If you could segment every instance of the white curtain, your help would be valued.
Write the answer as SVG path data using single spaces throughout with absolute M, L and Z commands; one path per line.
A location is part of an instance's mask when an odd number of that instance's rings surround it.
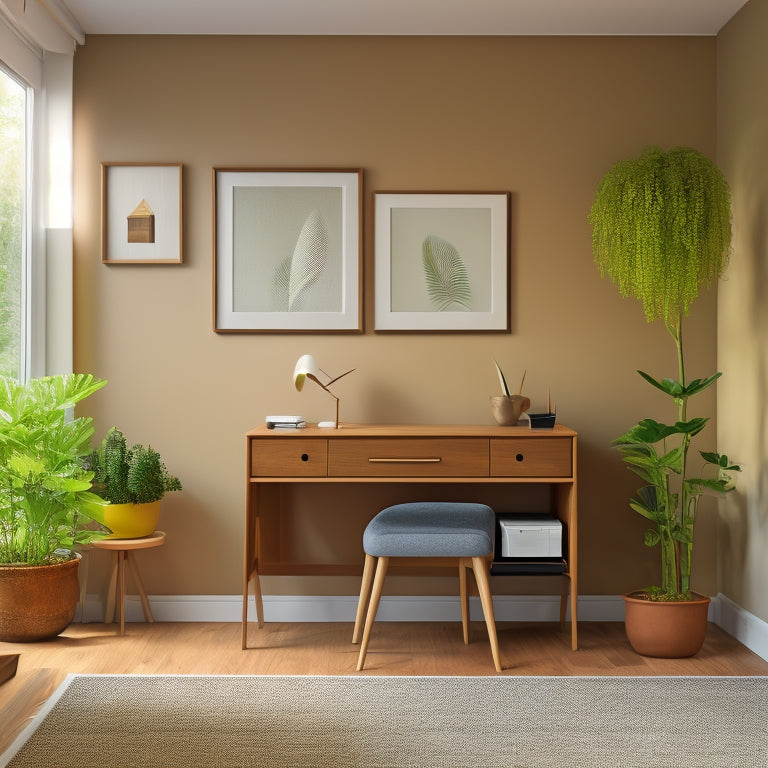
M 33 139 L 31 192 L 29 208 L 32 222 L 31 253 L 28 293 L 28 317 L 30 340 L 28 375 L 37 376 L 70 372 L 73 366 L 72 275 L 72 95 L 73 59 L 76 45 L 84 43 L 84 35 L 67 9 L 56 0 L 0 0 L 0 59 L 34 90 L 33 109 L 31 118 Z

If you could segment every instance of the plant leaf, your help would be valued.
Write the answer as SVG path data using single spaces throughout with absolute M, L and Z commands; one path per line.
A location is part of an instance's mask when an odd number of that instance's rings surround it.
M 718 467 L 726 471 L 741 471 L 740 465 L 731 463 L 731 461 L 727 455 L 722 455 L 715 452 L 708 452 L 700 451 L 700 455 L 705 461 Z
M 437 311 L 445 311 L 453 303 L 467 310 L 471 310 L 471 290 L 468 273 L 463 260 L 457 249 L 449 242 L 435 235 L 428 235 L 424 240 L 422 246 L 422 259 L 428 294 Z
M 327 263 L 328 249 L 328 237 L 324 222 L 318 211 L 314 210 L 310 213 L 301 229 L 296 243 L 291 261 L 288 294 L 288 307 L 290 311 L 300 295 L 320 277 Z
M 510 394 L 506 380 L 497 362 L 494 359 L 494 364 L 496 368 L 503 394 L 508 397 Z

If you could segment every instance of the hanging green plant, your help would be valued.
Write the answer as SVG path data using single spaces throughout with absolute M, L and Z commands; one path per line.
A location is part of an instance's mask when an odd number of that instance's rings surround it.
M 687 316 L 701 286 L 707 286 L 727 268 L 731 233 L 730 194 L 726 180 L 718 169 L 706 156 L 692 148 L 680 147 L 664 153 L 659 147 L 647 147 L 638 158 L 619 162 L 605 175 L 599 184 L 589 217 L 593 227 L 592 243 L 596 262 L 601 273 L 617 285 L 621 295 L 641 300 L 648 322 L 661 319 L 674 325 L 680 316 Z

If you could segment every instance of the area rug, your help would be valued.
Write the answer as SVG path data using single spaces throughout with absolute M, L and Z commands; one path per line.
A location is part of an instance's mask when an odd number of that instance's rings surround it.
M 62 684 L 37 717 L 0 760 L 0 765 L 14 768 L 107 768 L 114 766 L 185 768 L 458 768 L 481 766 L 488 768 L 672 768 L 766 768 L 768 764 L 768 677 L 441 677 L 72 675 Z

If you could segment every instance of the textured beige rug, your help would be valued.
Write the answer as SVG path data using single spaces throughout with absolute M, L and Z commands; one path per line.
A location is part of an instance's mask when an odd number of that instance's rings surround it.
M 489 768 L 592 768 L 673 768 L 766 768 L 768 764 L 768 677 L 434 677 L 176 676 L 72 675 L 62 685 L 30 726 L 0 760 L 0 765 L 14 768 L 203 767 L 415 768 L 481 766 Z

